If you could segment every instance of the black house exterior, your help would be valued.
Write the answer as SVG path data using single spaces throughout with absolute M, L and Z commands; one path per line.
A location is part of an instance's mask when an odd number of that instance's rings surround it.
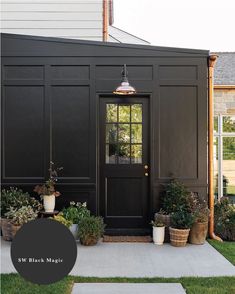
M 16 186 L 33 194 L 33 187 L 48 178 L 48 168 L 50 160 L 65 168 L 60 175 L 57 188 L 63 195 L 56 200 L 58 209 L 72 201 L 86 201 L 92 212 L 104 216 L 110 233 L 119 234 L 142 234 L 148 227 L 153 214 L 159 207 L 160 195 L 164 184 L 175 176 L 191 190 L 207 200 L 207 125 L 208 51 L 135 45 L 130 45 L 60 39 L 7 34 L 2 34 L 2 187 Z M 123 64 L 127 64 L 129 81 L 137 89 L 137 94 L 130 96 L 117 96 L 112 93 L 120 83 Z

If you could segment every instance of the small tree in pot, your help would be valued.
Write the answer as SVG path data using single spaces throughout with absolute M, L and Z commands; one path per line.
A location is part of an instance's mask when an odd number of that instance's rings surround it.
M 164 223 L 166 228 L 165 233 L 165 238 L 166 242 L 169 242 L 170 240 L 169 228 L 171 223 L 171 214 L 176 212 L 183 206 L 187 207 L 189 210 L 193 209 L 193 206 L 195 206 L 194 200 L 190 191 L 188 191 L 184 184 L 175 179 L 172 179 L 165 187 L 165 193 L 163 194 L 162 201 L 162 207 L 159 212 L 155 214 L 155 219 L 157 219 L 163 222 Z
M 90 217 L 83 217 L 79 223 L 79 228 L 78 235 L 80 239 L 82 245 L 84 245 L 88 246 L 97 244 L 97 243 L 103 234 L 104 232 L 105 225 L 103 221 L 103 218 L 101 217 L 90 216 Z
M 193 214 L 184 206 L 180 206 L 176 212 L 172 213 L 171 219 L 170 236 L 171 245 L 178 247 L 182 247 L 186 245 L 190 230 L 194 220 Z
M 151 222 L 151 223 L 153 230 L 153 240 L 154 244 L 158 245 L 162 245 L 164 241 L 165 233 L 165 226 L 163 222 L 159 220 L 155 219 L 156 220 Z
M 198 202 L 197 206 L 194 212 L 194 222 L 191 228 L 189 236 L 189 241 L 191 244 L 200 245 L 205 243 L 206 238 L 208 230 L 208 222 L 210 211 L 207 205 L 207 202 L 205 201 Z

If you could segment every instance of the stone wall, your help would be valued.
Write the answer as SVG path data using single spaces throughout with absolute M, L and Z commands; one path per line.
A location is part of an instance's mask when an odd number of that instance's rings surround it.
M 214 92 L 214 114 L 216 115 L 220 114 L 227 115 L 235 115 L 235 89 L 215 89 Z

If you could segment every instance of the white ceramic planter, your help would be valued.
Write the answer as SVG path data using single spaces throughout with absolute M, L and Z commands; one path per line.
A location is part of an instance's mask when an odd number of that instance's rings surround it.
M 72 224 L 69 228 L 75 239 L 79 238 L 78 237 L 78 224 Z
M 153 227 L 153 240 L 154 244 L 161 245 L 163 244 L 165 236 L 165 227 Z
M 55 207 L 55 196 L 53 195 L 44 195 L 43 198 L 43 203 L 45 212 L 53 212 Z

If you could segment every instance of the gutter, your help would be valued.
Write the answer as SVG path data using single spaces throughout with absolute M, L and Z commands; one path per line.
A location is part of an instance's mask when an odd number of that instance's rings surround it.
M 103 0 L 103 41 L 106 42 L 108 41 L 108 0 Z
M 214 54 L 213 54 L 209 56 L 208 61 L 208 181 L 209 187 L 208 185 L 209 203 L 210 214 L 209 219 L 209 237 L 212 239 L 223 242 L 221 238 L 216 235 L 214 231 L 214 186 L 214 178 L 213 180 L 214 175 L 213 170 L 214 172 L 213 161 L 213 141 L 214 125 L 213 106 L 214 108 L 213 93 L 213 84 L 214 66 L 216 62 L 216 60 L 218 56 Z

